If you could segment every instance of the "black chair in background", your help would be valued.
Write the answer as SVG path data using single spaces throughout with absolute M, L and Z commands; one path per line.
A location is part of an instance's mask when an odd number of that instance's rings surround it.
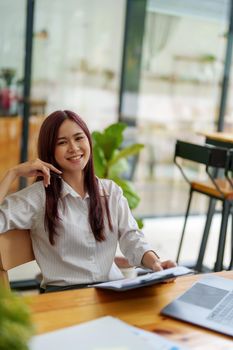
M 219 169 L 225 170 L 227 165 L 233 169 L 233 165 L 229 161 L 229 150 L 208 145 L 199 145 L 178 140 L 176 143 L 174 161 L 180 170 L 185 180 L 186 180 L 190 187 L 189 197 L 186 211 L 185 218 L 177 255 L 177 263 L 179 260 L 183 241 L 192 198 L 194 192 L 198 192 L 207 196 L 211 199 L 207 215 L 205 227 L 201 242 L 198 257 L 194 269 L 199 272 L 203 271 L 203 261 L 209 234 L 212 219 L 215 208 L 216 201 L 218 200 L 222 201 L 222 209 L 221 213 L 222 217 L 221 222 L 216 260 L 214 268 L 214 271 L 220 271 L 223 267 L 223 261 L 225 246 L 228 219 L 233 202 L 233 187 L 229 180 L 230 176 L 218 177 Z M 182 164 L 182 159 L 205 165 L 206 173 L 208 177 L 208 181 L 190 180 L 185 171 L 185 168 Z
M 233 149 L 230 149 L 228 152 L 228 157 L 226 166 L 225 171 L 225 175 L 233 191 Z M 232 216 L 232 227 L 231 244 L 231 258 L 230 263 L 228 269 L 228 270 L 232 270 L 233 268 L 233 214 Z

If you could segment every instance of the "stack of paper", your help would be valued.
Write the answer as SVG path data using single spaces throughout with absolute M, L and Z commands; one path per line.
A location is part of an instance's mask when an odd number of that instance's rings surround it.
M 148 274 L 129 279 L 122 279 L 114 281 L 107 282 L 90 285 L 90 287 L 102 288 L 107 289 L 111 289 L 117 291 L 124 291 L 128 290 L 142 287 L 152 285 L 174 278 L 194 273 L 194 271 L 182 266 L 178 266 L 171 268 L 167 269 L 156 272 L 148 273 Z
M 171 342 L 162 337 L 129 325 L 118 319 L 108 316 L 97 319 L 75 326 L 33 337 L 29 345 L 29 350 L 78 350 L 76 349 L 85 350 L 185 350 L 185 348 Z

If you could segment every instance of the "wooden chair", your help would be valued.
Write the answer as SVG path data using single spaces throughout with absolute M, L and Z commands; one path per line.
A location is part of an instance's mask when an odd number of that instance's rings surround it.
M 28 262 L 35 260 L 34 254 L 33 252 L 31 239 L 29 230 L 19 230 L 12 230 L 5 232 L 7 233 L 0 234 L 0 282 L 7 287 L 10 288 L 8 276 L 8 270 L 21 265 Z
M 220 271 L 223 267 L 223 261 L 226 237 L 228 219 L 233 202 L 233 189 L 229 181 L 226 177 L 217 177 L 218 172 L 220 169 L 225 170 L 229 155 L 229 150 L 208 145 L 199 145 L 177 140 L 174 158 L 174 163 L 178 166 L 183 176 L 190 186 L 190 191 L 188 203 L 186 211 L 185 218 L 177 255 L 177 261 L 179 261 L 180 254 L 184 237 L 185 230 L 190 208 L 193 192 L 197 192 L 205 195 L 211 198 L 207 216 L 206 223 L 200 247 L 197 261 L 194 268 L 198 271 L 202 271 L 203 267 L 203 261 L 211 223 L 215 208 L 216 200 L 222 201 L 222 216 L 216 261 L 214 268 L 215 271 Z M 206 173 L 208 177 L 209 181 L 201 181 L 197 180 L 191 181 L 187 175 L 182 165 L 179 160 L 178 158 L 206 165 Z

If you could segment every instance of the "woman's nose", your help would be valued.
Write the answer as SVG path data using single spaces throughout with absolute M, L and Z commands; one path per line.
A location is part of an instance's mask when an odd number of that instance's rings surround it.
M 76 150 L 80 148 L 78 144 L 74 142 L 70 141 L 72 142 L 69 142 L 69 146 L 68 150 L 71 151 L 72 151 Z

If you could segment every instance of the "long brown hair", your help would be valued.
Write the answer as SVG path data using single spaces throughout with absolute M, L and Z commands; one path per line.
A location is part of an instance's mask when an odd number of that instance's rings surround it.
M 84 132 L 88 139 L 90 147 L 90 158 L 84 170 L 84 185 L 89 194 L 90 201 L 89 208 L 89 222 L 96 241 L 105 241 L 104 226 L 104 209 L 107 214 L 108 223 L 110 230 L 112 230 L 112 226 L 108 203 L 105 195 L 104 202 L 104 208 L 99 191 L 98 180 L 94 174 L 93 153 L 91 136 L 88 128 L 84 121 L 75 113 L 68 110 L 63 111 L 55 111 L 46 118 L 42 124 L 39 135 L 38 142 L 38 155 L 41 160 L 50 163 L 59 169 L 59 166 L 55 159 L 55 150 L 59 129 L 61 125 L 65 120 L 69 119 L 75 122 Z M 44 224 L 49 233 L 49 241 L 53 246 L 55 243 L 55 235 L 57 235 L 56 227 L 59 221 L 63 219 L 58 216 L 58 203 L 61 196 L 62 182 L 60 178 L 51 177 L 50 185 L 46 189 L 46 199 Z M 39 176 L 36 181 L 41 180 Z

